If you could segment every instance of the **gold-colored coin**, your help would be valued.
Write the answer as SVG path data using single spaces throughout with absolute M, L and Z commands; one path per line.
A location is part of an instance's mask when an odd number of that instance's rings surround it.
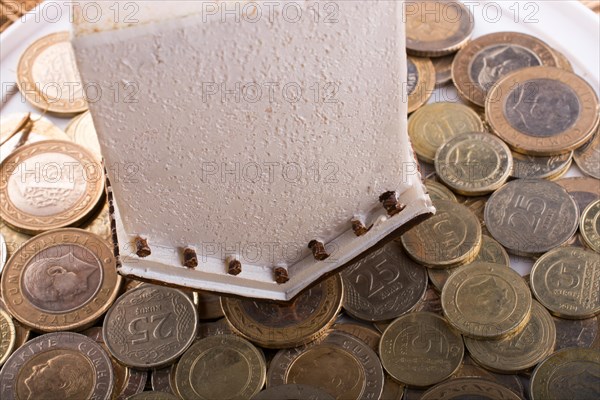
M 489 380 L 478 378 L 457 378 L 440 384 L 426 391 L 421 398 L 423 400 L 452 400 L 467 399 L 490 400 L 521 400 L 521 397 L 512 391 L 500 384 Z
M 512 152 L 513 162 L 513 168 L 511 172 L 511 177 L 521 179 L 547 179 L 552 180 L 560 178 L 568 170 L 572 163 L 573 156 L 573 152 L 565 153 L 560 155 L 550 156 L 535 156 L 527 155 L 515 152 Z
M 558 66 L 558 61 L 552 48 L 539 39 L 526 34 L 514 32 L 499 32 L 485 35 L 473 40 L 456 54 L 452 67 L 452 79 L 461 97 L 483 108 L 488 91 L 495 85 L 498 80 L 510 73 L 520 69 L 539 65 L 553 67 Z
M 7 264 L 1 280 L 2 293 L 11 294 L 5 299 L 7 309 L 15 318 L 35 331 L 45 332 L 83 329 L 89 326 L 109 308 L 119 292 L 121 278 L 116 272 L 116 262 L 112 251 L 102 239 L 81 229 L 67 228 L 43 233 L 33 238 L 16 251 Z
M 536 299 L 546 307 L 550 312 L 559 317 L 577 319 L 590 318 L 600 313 L 600 259 L 597 254 L 589 250 L 573 247 L 561 247 L 550 251 L 538 259 L 533 266 L 530 274 L 531 290 Z
M 271 361 L 267 377 L 267 388 L 291 383 L 298 384 L 304 384 L 321 388 L 336 399 L 352 400 L 365 399 L 378 399 L 382 394 L 384 383 L 384 373 L 377 354 L 364 343 L 353 336 L 339 331 L 331 331 L 327 336 L 304 347 L 280 350 Z
M 581 146 L 591 138 L 597 128 L 599 119 L 599 102 L 594 89 L 582 78 L 574 74 L 558 68 L 546 67 L 531 67 L 510 73 L 496 83 L 490 91 L 486 100 L 486 119 L 494 133 L 507 143 L 514 151 L 526 154 L 545 156 L 567 153 Z
M 283 348 L 297 346 L 310 342 L 320 336 L 333 324 L 342 304 L 343 290 L 341 277 L 337 274 L 304 291 L 291 302 L 284 304 L 271 302 L 262 300 L 222 297 L 221 302 L 226 319 L 232 326 L 235 332 L 249 340 L 263 347 L 270 348 Z
M 17 84 L 21 92 L 28 102 L 37 108 L 61 115 L 73 115 L 87 110 L 87 102 L 85 98 L 84 88 L 78 71 L 70 39 L 70 32 L 58 32 L 43 37 L 31 44 L 23 53 L 19 61 L 17 69 Z
M 32 234 L 63 227 L 77 225 L 87 218 L 95 210 L 104 194 L 104 174 L 103 167 L 89 151 L 72 142 L 53 140 L 48 140 L 23 146 L 8 156 L 1 164 L 0 183 L 0 213 L 5 223 L 18 230 Z
M 448 200 L 437 200 L 432 202 L 436 209 L 436 214 L 408 231 L 401 238 L 402 243 L 409 256 L 418 262 L 430 268 L 452 268 L 472 261 L 477 255 L 480 249 L 482 241 L 482 233 L 480 224 L 475 215 L 463 205 Z
M 600 179 L 600 124 L 591 140 L 583 146 L 575 151 L 574 159 L 578 167 L 586 174 L 596 179 Z
M 385 329 L 379 344 L 379 353 L 383 367 L 391 377 L 404 384 L 415 387 L 425 387 L 438 383 L 451 376 L 460 366 L 464 353 L 464 347 L 461 335 L 453 330 L 443 318 L 435 314 L 426 312 L 415 312 L 398 318 Z
M 258 393 L 264 385 L 266 377 L 266 365 L 263 353 L 249 342 L 235 335 L 219 335 L 208 337 L 197 342 L 188 349 L 181 358 L 176 368 L 175 380 L 178 394 L 183 400 L 242 399 L 249 399 Z
M 430 179 L 425 179 L 425 185 L 427 189 L 429 195 L 432 200 L 448 200 L 456 202 L 457 198 L 452 191 L 442 184 Z
M 442 309 L 449 323 L 461 332 L 465 336 L 480 339 L 501 339 L 519 331 L 529 320 L 531 312 L 532 297 L 530 291 L 525 282 L 519 274 L 511 269 L 501 265 L 489 263 L 473 263 L 454 274 L 449 278 L 444 286 L 441 296 Z
M 600 200 L 596 200 L 596 201 L 588 205 L 586 209 L 582 213 L 579 228 L 580 226 L 581 237 L 587 246 L 598 253 L 600 253 Z
M 7 259 L 20 247 L 27 241 L 31 239 L 32 236 L 15 230 L 5 224 L 4 220 L 0 217 L 0 232 L 3 236 L 6 244 L 7 254 Z
M 507 253 L 499 243 L 487 235 L 482 235 L 482 244 L 478 254 L 473 262 L 480 262 L 497 264 L 509 267 L 510 265 L 510 259 Z M 446 282 L 451 275 L 469 265 L 469 264 L 455 268 L 443 269 L 437 269 L 429 268 L 427 271 L 431 282 L 437 290 L 441 292 Z
M 474 133 L 461 134 L 452 138 L 438 148 L 435 158 L 436 175 L 448 186 L 458 193 L 467 196 L 477 196 L 491 193 L 505 183 L 510 175 L 513 162 L 511 153 L 507 145 L 496 137 L 487 133 Z
M 15 326 L 10 315 L 4 311 L 0 309 L 0 368 L 11 354 L 15 346 L 16 342 L 16 333 Z
M 544 180 L 520 179 L 509 182 L 495 192 L 488 201 L 485 207 L 485 220 L 486 226 L 491 235 L 511 253 L 519 255 L 532 256 L 540 255 L 567 242 L 577 230 L 578 220 L 578 210 L 575 201 L 562 187 L 555 183 Z
M 102 238 L 106 243 L 112 245 L 113 241 L 111 230 L 110 221 L 108 200 L 103 202 L 104 205 L 97 211 L 96 215 L 92 215 L 91 218 L 84 222 L 81 228 L 87 231 L 95 234 Z
M 484 130 L 483 122 L 477 113 L 469 107 L 458 103 L 442 102 L 425 105 L 410 116 L 408 122 L 408 132 L 415 151 L 420 159 L 429 163 L 433 163 L 437 149 L 453 137 L 463 133 L 476 132 L 480 132 Z
M 435 69 L 436 75 L 436 83 L 435 87 L 438 88 L 445 86 L 452 82 L 452 77 L 451 73 L 452 67 L 452 63 L 454 59 L 454 54 L 441 57 L 435 57 L 431 59 Z
M 86 111 L 86 112 L 74 118 L 65 129 L 65 131 L 69 138 L 76 143 L 81 145 L 94 153 L 96 156 L 101 157 L 101 151 L 96 132 L 90 111 Z
M 337 323 L 332 326 L 333 330 L 344 332 L 353 336 L 359 339 L 367 345 L 374 351 L 378 351 L 378 347 L 381 336 L 379 332 L 374 329 L 364 325 L 356 323 Z
M 474 360 L 484 367 L 496 372 L 505 373 L 514 373 L 526 370 L 536 365 L 553 351 L 556 339 L 556 331 L 553 319 L 546 309 L 540 304 L 534 301 L 532 305 L 531 318 L 522 330 L 514 335 L 500 340 L 479 340 L 465 337 L 465 346 Z
M 406 47 L 408 53 L 420 56 L 442 56 L 455 52 L 466 44 L 471 36 L 474 25 L 474 18 L 470 11 L 459 2 L 452 2 L 428 0 L 421 0 L 408 2 L 405 9 L 406 25 Z
M 416 110 L 428 101 L 432 94 L 435 86 L 436 79 L 434 66 L 430 60 L 425 58 L 412 57 L 408 56 L 407 59 L 407 67 L 408 71 L 407 80 L 408 110 L 409 114 Z
M 531 400 L 596 399 L 600 398 L 600 387 L 599 383 L 600 371 L 600 351 L 591 349 L 569 348 L 555 352 L 536 367 L 531 377 L 530 396 Z

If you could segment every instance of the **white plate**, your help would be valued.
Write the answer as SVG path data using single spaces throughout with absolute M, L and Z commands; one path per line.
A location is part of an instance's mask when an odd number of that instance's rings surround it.
M 577 0 L 559 1 L 491 1 L 487 0 L 477 1 L 464 0 L 463 3 L 473 12 L 475 19 L 474 38 L 491 32 L 508 31 L 518 31 L 538 37 L 566 55 L 573 64 L 576 73 L 585 78 L 598 92 L 600 83 L 600 16 L 592 12 Z M 0 116 L 17 112 L 37 111 L 26 102 L 15 88 L 17 63 L 20 56 L 26 47 L 38 38 L 53 32 L 71 29 L 68 2 L 46 1 L 25 15 L 0 35 L 1 84 L 0 91 Z M 456 92 L 451 86 L 435 91 L 431 101 L 459 101 Z M 525 258 L 511 257 L 512 267 L 523 275 L 529 273 L 533 260 Z M 50 120 L 58 126 L 64 129 L 70 120 L 49 116 Z M 583 175 L 575 165 L 567 172 L 566 177 Z M 369 1 L 364 1 L 367 10 Z

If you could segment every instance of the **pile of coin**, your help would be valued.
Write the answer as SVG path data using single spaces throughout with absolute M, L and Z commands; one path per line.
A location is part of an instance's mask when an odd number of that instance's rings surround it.
M 26 96 L 33 105 L 55 116 L 74 116 L 64 132 L 40 114 L 3 115 L 1 125 L 2 165 L 0 177 L 0 399 L 327 399 L 551 399 L 600 398 L 600 144 L 598 99 L 593 89 L 572 71 L 568 58 L 539 39 L 516 32 L 492 33 L 472 40 L 473 16 L 461 3 L 428 0 L 407 2 L 407 22 L 409 134 L 420 163 L 424 182 L 438 213 L 397 238 L 367 253 L 340 272 L 323 279 L 287 303 L 223 296 L 206 292 L 169 288 L 116 275 L 102 169 L 98 168 L 100 148 L 89 113 L 79 97 L 47 104 L 44 96 Z M 41 52 L 52 52 L 64 68 L 48 75 L 71 81 L 78 77 L 66 34 L 53 34 L 34 43 L 25 51 L 19 64 L 20 84 L 26 90 L 32 68 Z M 429 102 L 433 87 L 443 87 L 453 82 L 463 102 Z M 587 177 L 561 178 L 574 162 Z M 530 275 L 523 277 L 514 270 L 516 260 L 532 266 Z M 50 166 L 69 165 L 68 171 Z

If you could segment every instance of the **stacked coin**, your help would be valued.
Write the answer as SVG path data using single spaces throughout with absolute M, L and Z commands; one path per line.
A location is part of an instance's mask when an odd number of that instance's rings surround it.
M 77 114 L 64 132 L 37 115 L 3 116 L 1 124 L 2 159 L 0 241 L 0 399 L 193 399 L 394 399 L 485 398 L 504 399 L 599 398 L 600 336 L 600 208 L 598 99 L 587 83 L 575 74 L 567 57 L 539 39 L 516 32 L 493 33 L 471 40 L 474 19 L 464 4 L 448 1 L 422 0 L 406 3 L 408 66 L 407 86 L 410 136 L 437 214 L 397 238 L 352 261 L 345 269 L 320 281 L 288 303 L 226 297 L 213 293 L 169 288 L 116 276 L 107 203 L 102 200 L 104 177 L 76 179 L 90 168 L 56 172 L 78 173 L 73 181 L 46 180 L 43 186 L 18 177 L 32 166 L 66 161 L 78 165 L 98 165 L 99 145 L 89 113 Z M 64 34 L 45 37 L 27 49 L 19 65 L 19 83 L 24 90 L 31 80 L 31 67 L 70 82 L 78 79 Z M 27 98 L 33 105 L 59 116 L 83 112 L 87 105 L 78 97 L 45 104 L 50 92 Z M 452 81 L 468 105 L 446 102 L 430 104 L 432 90 Z M 526 280 L 512 269 L 516 255 L 533 266 Z M 588 178 L 561 178 L 573 161 Z M 42 51 L 61 62 L 43 65 Z

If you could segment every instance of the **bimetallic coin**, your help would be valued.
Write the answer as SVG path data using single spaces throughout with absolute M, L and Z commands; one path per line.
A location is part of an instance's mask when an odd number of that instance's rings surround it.
M 58 32 L 40 38 L 28 47 L 22 54 L 17 67 L 17 84 L 21 92 L 30 104 L 43 110 L 63 116 L 76 114 L 87 110 L 87 102 L 85 98 L 84 88 L 78 71 L 70 39 L 70 32 Z
M 452 63 L 454 59 L 454 54 L 441 57 L 436 57 L 431 59 L 435 69 L 436 75 L 436 82 L 435 87 L 438 88 L 445 86 L 452 82 L 452 77 L 451 73 L 452 67 Z
M 576 320 L 553 317 L 556 329 L 556 339 L 555 350 L 559 350 L 564 348 L 573 347 L 590 348 L 599 337 L 599 322 L 598 317 L 594 317 L 580 320 Z
M 401 238 L 402 244 L 410 257 L 429 268 L 452 268 L 472 261 L 480 250 L 482 239 L 481 227 L 475 215 L 463 205 L 445 200 L 432 201 L 436 209 L 436 214 L 408 231 Z
M 438 383 L 452 375 L 460 366 L 464 353 L 464 347 L 461 335 L 454 331 L 443 318 L 433 313 L 421 312 L 415 312 L 398 318 L 387 327 L 382 336 L 379 346 L 379 353 L 383 367 L 390 376 L 396 380 L 411 387 L 425 387 Z
M 515 152 L 512 152 L 513 162 L 513 167 L 511 173 L 511 177 L 521 179 L 556 179 L 566 172 L 571 165 L 572 161 L 573 152 L 565 153 L 560 155 L 550 156 L 535 156 L 527 155 Z
M 12 352 L 15 346 L 16 340 L 16 333 L 15 326 L 10 315 L 4 311 L 0 309 L 0 367 L 4 366 L 4 362 L 5 362 Z
M 47 334 L 34 338 L 15 351 L 5 364 L 0 372 L 0 396 L 1 400 L 45 399 L 77 400 L 88 399 L 109 400 L 113 389 L 114 379 L 110 358 L 100 345 L 84 335 L 70 332 L 57 332 Z
M 492 237 L 504 246 L 509 253 L 527 256 L 533 256 L 542 254 L 568 241 L 576 231 L 578 223 L 578 208 L 571 196 L 558 184 L 544 180 L 535 180 L 523 179 L 509 182 L 492 194 L 485 207 L 485 220 L 486 226 Z
M 379 399 L 382 393 L 384 384 L 384 373 L 378 357 L 366 344 L 353 336 L 340 331 L 333 331 L 325 337 L 304 347 L 282 350 L 278 352 L 271 362 L 267 376 L 267 387 L 273 387 L 285 384 L 305 384 L 318 387 L 338 399 L 350 400 L 355 399 Z
M 456 54 L 452 67 L 452 79 L 461 97 L 483 108 L 489 90 L 503 77 L 512 72 L 525 68 L 543 65 L 544 66 L 554 67 L 558 65 L 558 61 L 552 48 L 542 41 L 532 36 L 515 32 L 500 32 L 482 36 L 470 42 Z
M 97 236 L 77 228 L 64 228 L 40 234 L 27 242 L 15 252 L 7 264 L 1 280 L 2 293 L 11 293 L 5 299 L 7 310 L 18 320 L 35 331 L 46 332 L 83 329 L 89 326 L 109 308 L 119 292 L 121 278 L 116 272 L 115 259 L 111 249 Z
M 407 3 L 405 12 L 406 22 L 406 47 L 408 53 L 421 56 L 442 56 L 455 52 L 466 44 L 471 36 L 474 25 L 474 18 L 470 11 L 459 2 L 451 2 L 427 0 L 425 1 L 414 1 Z
M 556 352 L 547 358 L 537 366 L 532 375 L 530 390 L 530 396 L 531 400 L 595 399 L 600 398 L 600 387 L 598 383 L 600 375 L 600 351 L 591 349 L 567 348 Z
M 379 321 L 390 320 L 411 311 L 419 301 L 427 288 L 427 272 L 425 268 L 411 260 L 404 252 L 400 243 L 392 242 L 370 253 L 355 263 L 344 269 L 341 274 L 344 284 L 344 297 L 343 306 L 347 313 L 356 318 L 367 321 Z
M 579 226 L 582 238 L 587 246 L 598 253 L 600 253 L 600 200 L 597 200 L 588 205 L 586 209 L 582 213 Z
M 428 101 L 432 94 L 435 86 L 436 79 L 434 67 L 430 59 L 413 57 L 407 56 L 407 67 L 408 71 L 407 80 L 408 112 L 409 114 L 416 110 Z
M 530 276 L 531 290 L 536 299 L 546 307 L 554 315 L 565 318 L 578 319 L 590 318 L 600 313 L 600 259 L 597 254 L 589 250 L 573 247 L 561 247 L 548 252 L 538 259 L 533 266 Z
M 86 219 L 96 208 L 104 194 L 104 174 L 103 167 L 89 151 L 71 142 L 54 140 L 48 140 L 23 146 L 8 156 L 1 164 L 0 185 L 0 212 L 5 223 L 18 230 L 33 234 L 58 228 L 75 225 Z
M 408 132 L 415 151 L 420 159 L 429 163 L 434 163 L 435 155 L 438 148 L 453 137 L 463 133 L 476 132 L 480 132 L 484 130 L 484 125 L 479 115 L 469 107 L 458 103 L 443 102 L 439 102 L 425 105 L 410 116 L 408 122 Z
M 223 310 L 226 318 L 236 333 L 263 347 L 270 348 L 283 348 L 297 346 L 310 342 L 321 336 L 334 321 L 341 308 L 343 294 L 342 281 L 339 275 L 335 275 L 304 291 L 291 302 L 284 304 L 260 300 L 223 297 L 221 299 Z
M 499 80 L 490 91 L 486 100 L 486 118 L 493 132 L 503 140 L 516 152 L 533 155 L 546 156 L 567 153 L 581 146 L 591 138 L 597 128 L 599 119 L 599 102 L 594 89 L 582 78 L 574 74 L 558 68 L 544 67 L 533 67 L 516 71 Z
M 554 321 L 546 309 L 537 302 L 533 302 L 530 320 L 521 331 L 509 337 L 499 340 L 479 340 L 465 337 L 464 341 L 467 349 L 474 360 L 484 367 L 496 372 L 505 373 L 514 373 L 526 370 L 536 365 L 548 355 L 553 352 L 556 338 L 556 331 Z
M 575 151 L 574 159 L 578 167 L 586 174 L 597 179 L 600 179 L 600 126 L 591 140 L 585 145 Z
M 473 262 L 480 262 L 497 264 L 509 267 L 510 265 L 510 258 L 502 246 L 498 242 L 486 235 L 482 235 L 482 244 L 479 253 Z M 469 265 L 469 264 L 455 268 L 445 269 L 437 269 L 429 268 L 427 271 L 431 282 L 440 293 L 448 278 L 456 272 Z
M 320 389 L 309 385 L 291 384 L 287 384 L 285 385 L 277 386 L 266 389 L 262 391 L 252 398 L 252 400 L 335 400 L 332 396 Z
M 176 368 L 175 380 L 178 394 L 183 400 L 242 399 L 250 399 L 261 390 L 265 382 L 266 376 L 266 366 L 264 356 L 259 349 L 246 340 L 234 335 L 218 335 L 208 337 L 197 342 L 189 348 L 181 358 Z
M 522 277 L 515 271 L 502 265 L 487 263 L 473 263 L 454 274 L 448 279 L 442 291 L 441 300 L 443 311 L 449 323 L 461 332 L 465 336 L 480 339 L 501 339 L 519 331 L 529 320 L 531 312 L 532 299 L 530 291 Z
M 66 128 L 65 131 L 71 140 L 93 152 L 96 156 L 101 157 L 101 151 L 96 132 L 90 111 L 86 111 L 72 120 Z
M 489 380 L 477 378 L 461 378 L 457 379 L 452 379 L 446 382 L 440 384 L 426 391 L 421 398 L 421 400 L 454 400 L 467 399 L 490 400 L 521 400 L 521 397 L 507 388 L 500 384 Z
M 467 133 L 453 137 L 437 149 L 435 159 L 436 175 L 448 186 L 458 193 L 467 196 L 477 196 L 491 193 L 505 183 L 509 176 L 512 169 L 512 155 L 507 145 L 495 136 L 485 133 Z
M 183 292 L 179 290 L 155 285 L 143 285 L 120 296 L 106 314 L 103 325 L 103 339 L 111 354 L 121 363 L 133 368 L 143 369 L 156 368 L 173 363 L 192 343 L 195 338 L 198 322 L 196 309 L 191 299 Z
M 175 395 L 163 392 L 157 392 L 151 391 L 153 392 L 142 392 L 127 398 L 127 400 L 181 400 L 176 396 Z
M 574 70 L 572 64 L 568 58 L 563 53 L 559 51 L 555 48 L 552 48 L 553 52 L 557 60 L 557 67 L 565 70 L 569 72 L 574 72 Z
M 448 200 L 456 202 L 457 198 L 452 191 L 442 184 L 430 179 L 425 179 L 425 185 L 427 189 L 429 195 L 432 200 Z
M 576 202 L 579 210 L 581 211 L 585 210 L 588 205 L 595 200 L 600 199 L 600 181 L 593 178 L 586 178 L 577 177 L 573 178 L 564 178 L 555 182 L 557 183 L 567 190 L 567 191 Z
M 112 394 L 112 398 L 116 400 L 125 400 L 134 395 L 144 390 L 147 380 L 147 372 L 135 370 L 122 365 L 111 356 L 111 363 L 114 375 L 114 385 Z M 92 327 L 82 332 L 82 334 L 93 340 L 100 345 L 108 352 L 102 337 L 102 327 Z

